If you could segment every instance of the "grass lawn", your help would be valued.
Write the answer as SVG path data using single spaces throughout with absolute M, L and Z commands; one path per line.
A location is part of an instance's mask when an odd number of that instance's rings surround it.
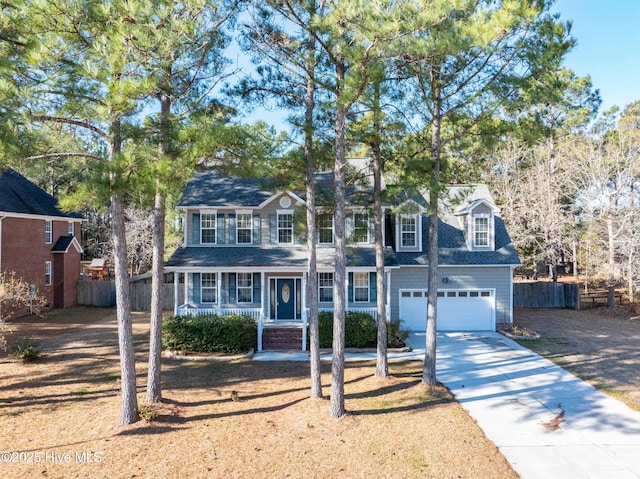
M 560 366 L 635 409 L 640 411 L 640 335 L 640 319 L 629 319 L 636 316 L 632 309 L 619 306 L 615 308 L 600 307 L 582 311 L 555 309 L 515 309 L 515 323 L 534 330 L 540 334 L 541 338 L 535 341 L 521 341 L 521 344 L 546 357 Z
M 124 427 L 119 425 L 119 370 L 115 313 L 112 309 L 79 308 L 51 312 L 44 318 L 28 318 L 15 321 L 11 343 L 27 333 L 40 344 L 45 357 L 37 363 L 22 364 L 0 354 L 0 412 L 2 419 L 0 478 L 46 477 L 51 478 L 408 478 L 513 478 L 517 477 L 502 455 L 443 387 L 432 391 L 420 385 L 421 362 L 390 363 L 392 378 L 377 380 L 373 376 L 375 366 L 372 362 L 347 363 L 345 392 L 348 415 L 340 419 L 328 418 L 328 400 L 309 400 L 309 363 L 291 362 L 264 363 L 246 360 L 218 363 L 163 360 L 163 402 L 157 409 L 158 419 Z M 134 313 L 134 329 L 140 406 L 144 406 L 148 333 L 148 313 Z M 330 364 L 323 364 L 324 394 L 329 395 Z M 23 453 L 6 455 L 5 450 Z

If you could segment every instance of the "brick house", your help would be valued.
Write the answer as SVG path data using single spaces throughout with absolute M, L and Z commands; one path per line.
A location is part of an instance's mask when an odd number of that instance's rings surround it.
M 82 218 L 76 214 L 62 212 L 58 207 L 56 199 L 12 169 L 7 169 L 0 174 L 0 271 L 4 273 L 14 272 L 25 281 L 35 286 L 38 294 L 45 298 L 47 306 L 51 308 L 62 308 L 76 305 L 76 286 L 81 273 L 80 255 L 83 251 L 77 239 L 80 235 Z

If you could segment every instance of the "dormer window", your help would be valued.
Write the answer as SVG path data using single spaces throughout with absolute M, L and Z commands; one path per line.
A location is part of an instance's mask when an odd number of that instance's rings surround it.
M 488 215 L 481 216 L 474 216 L 474 247 L 490 247 L 489 236 L 489 221 L 490 219 Z
M 318 242 L 321 244 L 334 244 L 334 233 L 333 215 L 324 213 L 326 214 L 318 214 Z
M 413 248 L 417 247 L 417 215 L 408 215 L 404 214 L 400 216 L 400 244 L 402 248 Z
M 201 244 L 216 244 L 216 227 L 217 217 L 216 213 L 202 213 L 200 218 L 201 236 Z

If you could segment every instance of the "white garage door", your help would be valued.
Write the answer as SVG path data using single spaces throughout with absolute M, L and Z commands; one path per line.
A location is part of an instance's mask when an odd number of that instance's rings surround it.
M 446 290 L 438 292 L 438 310 L 437 327 L 438 331 L 471 331 L 494 330 L 495 326 L 494 322 L 495 294 L 493 290 L 482 290 Z M 404 322 L 405 327 L 413 331 L 424 331 L 426 327 L 427 290 L 400 290 L 400 317 Z

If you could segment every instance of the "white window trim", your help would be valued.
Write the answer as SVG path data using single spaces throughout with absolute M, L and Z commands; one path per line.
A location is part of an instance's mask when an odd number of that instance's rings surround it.
M 353 212 L 353 234 L 354 240 L 356 244 L 366 244 L 371 242 L 370 234 L 371 226 L 370 222 L 371 220 L 370 216 L 368 212 L 364 211 L 365 212 Z M 356 232 L 357 228 L 356 223 L 356 215 L 362 215 L 366 217 L 366 237 L 365 241 L 358 241 L 354 238 L 356 238 Z
M 324 213 L 320 212 L 318 215 L 318 219 L 319 219 L 323 216 L 331 216 L 331 241 L 329 242 L 321 241 L 321 233 L 320 235 L 321 228 L 319 224 L 318 225 L 318 244 L 327 245 L 331 245 L 335 243 L 335 219 L 333 215 L 329 213 Z
M 217 223 L 218 219 L 217 210 L 200 210 L 200 244 L 204 245 L 215 244 L 217 243 Z M 203 221 L 205 215 L 213 215 L 214 219 L 213 220 L 213 228 L 208 227 L 205 229 L 210 230 L 213 229 L 213 242 L 204 242 L 204 230 Z
M 75 225 L 73 221 L 69 221 L 68 224 L 68 235 L 73 236 L 75 236 L 75 229 L 74 227 Z
M 422 218 L 420 214 L 416 213 L 406 213 L 397 215 L 396 233 L 397 231 L 397 250 L 406 252 L 408 251 L 413 252 L 421 250 L 421 246 L 422 240 L 421 235 L 422 223 L 421 225 Z M 415 246 L 402 246 L 402 218 L 413 218 L 415 223 Z
M 200 282 L 200 299 L 201 303 L 206 304 L 218 304 L 218 293 L 219 295 L 218 286 L 218 275 L 215 273 L 201 273 Z M 205 301 L 204 298 L 204 293 L 203 295 L 204 290 L 213 290 L 215 295 L 214 301 Z M 211 275 L 214 279 L 214 286 L 204 286 L 204 275 Z
M 249 245 L 253 244 L 253 210 L 236 210 L 236 244 Z M 240 232 L 238 217 L 241 215 L 249 215 L 249 228 L 242 228 L 242 230 L 249 230 L 249 242 L 245 242 L 239 243 L 239 230 Z
M 334 298 L 334 292 L 335 282 L 334 273 L 330 272 L 319 272 L 318 275 L 318 302 L 332 302 Z M 320 276 L 324 274 L 332 275 L 331 276 L 332 283 L 330 287 L 328 286 L 321 286 Z M 331 300 L 327 301 L 322 301 L 320 300 L 321 296 L 321 290 L 324 289 L 328 289 L 330 288 L 331 290 Z
M 52 220 L 45 220 L 45 244 L 51 244 L 52 242 L 52 235 L 53 237 L 52 230 Z
M 52 284 L 52 262 L 50 261 L 46 261 L 45 264 L 45 286 L 51 286 Z
M 294 242 L 295 235 L 293 217 L 294 217 L 294 213 L 293 209 L 277 209 L 276 212 L 276 242 L 279 244 L 293 244 Z M 282 215 L 291 215 L 291 242 L 280 242 L 280 222 L 279 220 Z
M 471 227 L 472 225 L 472 233 L 471 237 L 473 246 L 474 248 L 485 249 L 493 249 L 493 240 L 492 227 L 493 221 L 492 215 L 484 213 L 481 213 L 472 215 Z M 476 232 L 477 234 L 476 221 L 478 219 L 487 219 L 487 244 L 477 244 L 477 239 Z
M 371 294 L 370 287 L 371 287 L 370 282 L 370 272 L 359 272 L 355 271 L 357 272 L 353 272 L 353 303 L 361 303 L 370 302 L 370 292 Z M 367 300 L 361 300 L 357 299 L 356 290 L 365 288 L 365 286 L 357 286 L 356 275 L 366 275 L 366 282 Z
M 246 304 L 253 303 L 253 273 L 245 273 L 241 272 L 237 273 L 236 282 L 236 302 L 239 304 Z M 250 291 L 250 301 L 240 301 L 240 291 L 241 289 Z M 249 278 L 249 286 L 240 286 L 240 281 L 239 279 L 240 275 L 247 275 Z

